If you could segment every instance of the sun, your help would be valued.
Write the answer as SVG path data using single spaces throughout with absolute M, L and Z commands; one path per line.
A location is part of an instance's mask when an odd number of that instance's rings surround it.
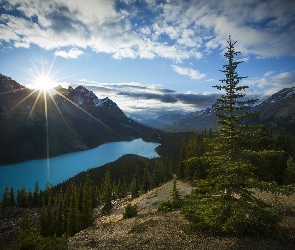
M 30 83 L 30 88 L 35 89 L 45 90 L 49 90 L 52 89 L 58 85 L 58 83 L 53 80 L 49 77 L 44 76 L 40 76 L 35 79 L 31 85 Z

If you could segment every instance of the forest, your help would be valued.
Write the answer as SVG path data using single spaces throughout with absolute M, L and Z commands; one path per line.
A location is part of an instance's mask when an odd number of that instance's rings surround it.
M 2 197 L 1 206 L 2 210 L 14 206 L 27 208 L 20 223 L 17 241 L 12 245 L 10 249 L 53 249 L 65 249 L 67 238 L 92 225 L 95 218 L 93 214 L 93 208 L 101 207 L 100 215 L 108 214 L 112 208 L 112 201 L 126 197 L 134 198 L 175 178 L 191 183 L 196 188 L 190 195 L 181 198 L 175 209 L 179 209 L 188 222 L 191 231 L 199 231 L 206 234 L 221 235 L 256 235 L 273 234 L 279 231 L 280 214 L 270 204 L 266 203 L 254 195 L 254 190 L 270 192 L 276 197 L 280 194 L 289 195 L 294 192 L 295 174 L 295 137 L 282 127 L 280 132 L 274 135 L 271 129 L 262 124 L 244 124 L 243 120 L 258 114 L 243 111 L 248 105 L 252 105 L 258 100 L 246 99 L 243 91 L 249 86 L 244 86 L 239 83 L 244 77 L 239 76 L 236 69 L 242 61 L 234 61 L 239 52 L 235 51 L 234 44 L 229 37 L 227 51 L 225 55 L 228 62 L 221 71 L 225 76 L 220 85 L 214 87 L 223 92 L 215 108 L 219 126 L 219 130 L 211 130 L 187 133 L 166 134 L 166 142 L 161 146 L 162 156 L 158 158 L 149 159 L 134 155 L 126 155 L 106 165 L 80 173 L 69 180 L 56 186 L 52 186 L 48 183 L 45 190 L 40 190 L 37 180 L 34 189 L 27 191 L 25 187 L 16 191 L 7 184 Z M 39 214 L 37 222 L 33 222 L 32 213 L 32 208 L 38 208 Z

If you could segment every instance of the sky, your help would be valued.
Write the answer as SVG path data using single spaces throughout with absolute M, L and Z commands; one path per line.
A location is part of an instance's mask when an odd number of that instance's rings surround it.
M 33 88 L 42 80 L 66 87 L 82 85 L 91 90 L 100 98 L 109 97 L 130 117 L 139 121 L 161 115 L 186 113 L 204 109 L 210 107 L 222 93 L 212 86 L 219 85 L 224 76 L 220 71 L 227 62 L 224 55 L 229 35 L 233 42 L 237 41 L 234 48 L 241 53 L 234 59 L 244 61 L 237 68 L 238 76 L 248 76 L 240 84 L 250 86 L 245 92 L 247 97 L 263 100 L 283 88 L 295 86 L 295 0 L 245 0 L 241 1 L 223 0 L 73 0 L 53 0 L 49 1 L 27 0 L 0 0 L 0 73 L 10 77 L 25 86 Z

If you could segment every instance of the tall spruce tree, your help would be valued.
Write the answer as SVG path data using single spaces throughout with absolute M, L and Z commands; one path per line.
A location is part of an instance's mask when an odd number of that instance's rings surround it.
M 111 204 L 112 196 L 112 187 L 110 174 L 110 170 L 108 169 L 107 169 L 103 183 L 103 199 L 104 205 L 101 211 L 102 214 L 107 214 L 111 211 L 112 207 L 112 202 Z
M 228 61 L 227 65 L 223 65 L 224 70 L 219 70 L 225 74 L 225 78 L 220 81 L 224 84 L 213 86 L 213 87 L 226 92 L 217 99 L 217 103 L 214 108 L 217 112 L 215 114 L 218 119 L 217 121 L 220 127 L 218 131 L 219 135 L 216 139 L 222 142 L 217 144 L 222 148 L 220 149 L 234 153 L 230 156 L 234 157 L 235 151 L 241 149 L 241 144 L 247 133 L 246 127 L 250 127 L 240 122 L 244 119 L 257 114 L 256 112 L 243 112 L 248 106 L 253 104 L 258 100 L 254 99 L 244 99 L 246 93 L 242 93 L 248 86 L 239 84 L 242 79 L 248 77 L 239 76 L 236 70 L 237 66 L 244 61 L 235 61 L 234 59 L 240 52 L 236 51 L 234 47 L 236 43 L 235 41 L 233 44 L 229 35 L 227 51 L 224 55 Z
M 93 200 L 92 193 L 92 182 L 89 171 L 88 170 L 86 174 L 86 178 L 82 191 L 82 202 L 81 221 L 81 228 L 83 228 L 83 229 L 88 227 L 91 226 L 94 220 L 92 208 L 92 198 Z
M 234 60 L 235 56 L 240 52 L 235 51 L 234 44 L 229 36 L 227 51 L 224 56 L 228 59 L 228 64 L 224 65 L 224 70 L 225 78 L 220 81 L 225 84 L 215 87 L 226 92 L 218 100 L 216 107 L 218 122 L 220 126 L 217 137 L 213 140 L 212 151 L 208 151 L 202 156 L 198 158 L 207 168 L 207 178 L 195 181 L 197 188 L 187 200 L 187 204 L 183 207 L 182 212 L 189 222 L 192 229 L 210 233 L 221 234 L 256 234 L 272 232 L 277 226 L 280 219 L 271 206 L 255 196 L 253 190 L 258 189 L 275 193 L 282 191 L 276 183 L 266 183 L 260 182 L 255 174 L 255 166 L 251 160 L 256 157 L 258 153 L 247 148 L 246 140 L 250 138 L 253 133 L 250 128 L 242 123 L 242 120 L 254 114 L 250 112 L 243 112 L 247 105 L 253 104 L 256 100 L 245 100 L 245 94 L 241 93 L 248 86 L 239 86 L 240 80 L 245 77 L 238 76 L 236 69 L 240 62 Z
M 15 204 L 15 202 L 14 189 L 15 188 L 11 187 L 10 192 L 10 199 L 9 204 L 10 206 L 14 206 Z
M 7 182 L 5 188 L 2 198 L 2 208 L 4 208 L 8 206 L 9 204 L 9 188 Z

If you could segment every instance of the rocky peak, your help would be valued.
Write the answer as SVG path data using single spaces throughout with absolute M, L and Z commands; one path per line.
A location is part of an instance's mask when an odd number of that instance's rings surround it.
M 4 75 L 0 74 L 0 93 L 8 92 L 12 91 L 14 92 L 19 89 L 23 88 L 23 86 L 18 83 L 10 77 L 8 77 Z
M 294 98 L 295 96 L 295 87 L 290 87 L 292 88 L 285 88 L 274 94 L 269 98 L 260 104 L 259 106 L 263 106 L 264 105 L 281 101 L 289 101 L 285 98 Z

